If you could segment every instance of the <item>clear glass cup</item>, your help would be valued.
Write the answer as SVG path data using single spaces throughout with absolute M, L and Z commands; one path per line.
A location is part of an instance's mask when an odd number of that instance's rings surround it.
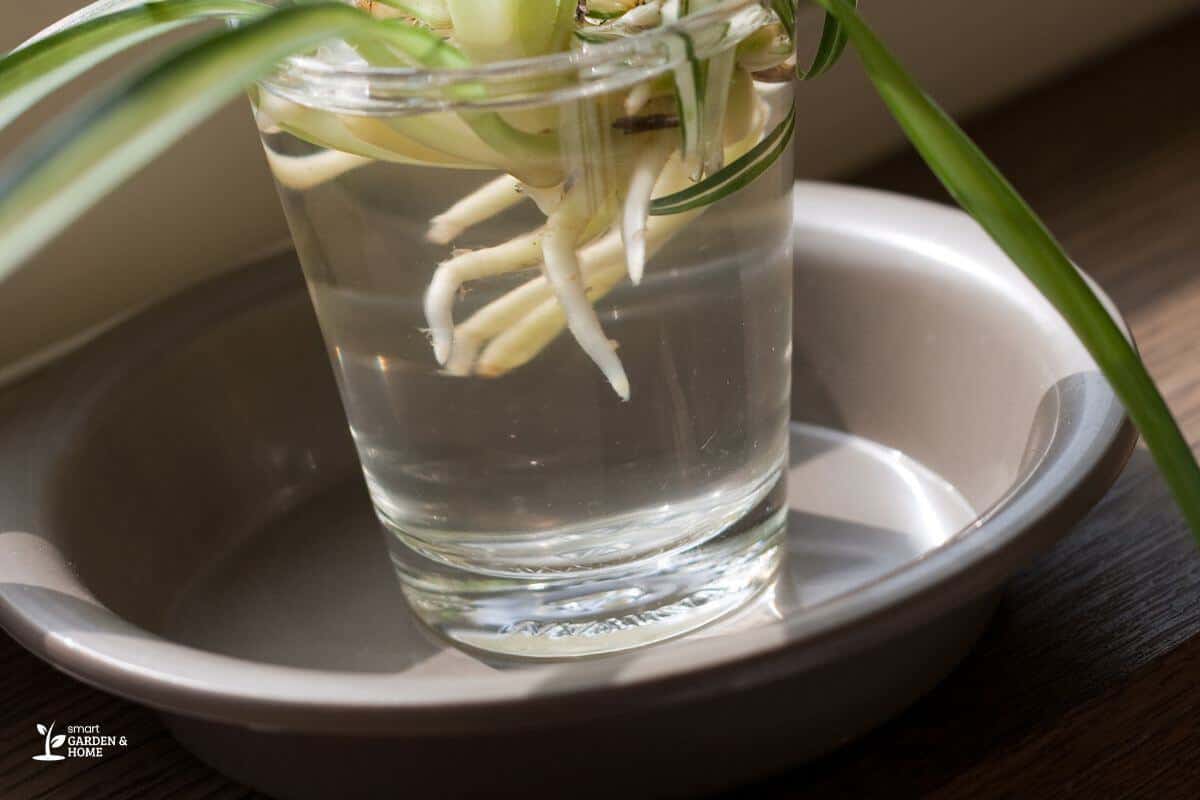
M 388 534 L 390 551 L 411 608 L 430 628 L 468 647 L 517 656 L 562 657 L 618 651 L 688 632 L 743 606 L 770 584 L 780 565 L 790 383 L 792 162 L 787 152 L 751 182 L 714 204 L 682 214 L 651 217 L 646 232 L 647 266 L 639 286 L 629 282 L 619 228 L 630 164 L 655 136 L 668 151 L 682 135 L 668 113 L 628 112 L 631 87 L 660 85 L 681 63 L 678 42 L 684 35 L 706 60 L 727 52 L 769 20 L 758 2 L 746 1 L 679 32 L 651 31 L 629 44 L 451 73 L 336 65 L 337 48 L 318 59 L 295 59 L 253 93 L 256 115 L 337 378 L 372 500 Z M 629 380 L 625 401 L 566 329 L 561 306 L 534 259 L 521 269 L 459 281 L 497 268 L 468 266 L 490 247 L 542 247 L 545 196 L 586 187 L 590 195 L 577 250 L 589 296 Z M 728 161 L 784 122 L 793 102 L 791 84 L 745 80 L 730 92 L 722 139 Z M 481 143 L 470 123 L 495 118 L 532 135 L 557 134 L 557 149 L 518 166 L 504 153 L 480 164 Z M 434 283 L 452 303 L 455 332 L 449 360 L 441 366 L 431 348 L 427 305 Z M 456 234 L 441 215 L 484 185 L 500 212 Z M 691 185 L 683 159 L 675 152 L 659 180 L 659 189 Z M 547 185 L 520 195 L 511 175 Z M 445 263 L 469 264 L 454 276 Z

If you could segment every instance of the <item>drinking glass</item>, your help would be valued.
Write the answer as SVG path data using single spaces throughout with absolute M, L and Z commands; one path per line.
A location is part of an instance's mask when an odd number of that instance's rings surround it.
M 410 607 L 428 627 L 471 649 L 536 658 L 590 655 L 627 649 L 688 632 L 745 606 L 771 582 L 780 565 L 790 388 L 792 164 L 788 149 L 752 180 L 708 206 L 648 218 L 645 275 L 636 286 L 629 280 L 620 222 L 629 163 L 653 136 L 673 149 L 685 124 L 674 111 L 628 111 L 632 87 L 660 85 L 686 64 L 679 43 L 686 39 L 706 69 L 771 20 L 760 3 L 746 0 L 685 28 L 654 29 L 622 44 L 506 64 L 430 72 L 358 66 L 335 46 L 315 59 L 293 59 L 251 93 L 254 109 L 319 320 L 371 496 Z M 579 187 L 588 190 L 589 229 L 580 233 L 577 250 L 588 295 L 629 381 L 626 400 L 575 340 L 537 258 L 519 269 L 491 274 L 492 265 L 451 273 L 446 264 L 484 262 L 501 247 L 541 247 L 547 219 L 543 209 Z M 726 161 L 790 120 L 793 87 L 777 73 L 730 89 L 723 135 Z M 479 123 L 496 120 L 529 136 L 557 137 L 556 149 L 519 165 L 478 137 Z M 435 285 L 452 303 L 454 340 L 444 365 L 431 347 L 428 304 Z M 466 227 L 443 216 L 469 196 L 503 210 Z M 658 183 L 693 184 L 680 151 L 671 156 Z M 561 184 L 537 187 L 542 173 L 562 175 Z

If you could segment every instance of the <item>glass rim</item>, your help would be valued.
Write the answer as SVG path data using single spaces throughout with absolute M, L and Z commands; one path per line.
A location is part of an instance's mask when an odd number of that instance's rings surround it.
M 767 0 L 724 0 L 708 10 L 610 42 L 584 43 L 578 50 L 459 68 L 378 67 L 355 64 L 336 64 L 311 55 L 293 56 L 281 62 L 278 71 L 258 82 L 260 87 L 295 103 L 337 113 L 363 116 L 480 110 L 501 110 L 562 103 L 625 89 L 674 69 L 691 59 L 704 60 L 735 45 L 776 18 Z M 467 99 L 453 96 L 453 88 L 468 86 L 487 89 L 487 96 Z

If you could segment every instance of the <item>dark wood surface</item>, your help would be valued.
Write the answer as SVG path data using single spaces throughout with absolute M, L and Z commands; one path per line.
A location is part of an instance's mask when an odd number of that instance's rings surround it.
M 767 798 L 852 797 L 1200 797 L 1200 557 L 1146 451 L 1141 447 L 1111 493 L 1072 534 L 1016 577 L 984 642 L 943 685 L 899 718 L 827 759 L 746 789 L 744 795 Z M 1074 257 L 1110 292 L 1128 317 L 1152 371 L 1195 447 L 1200 441 L 1200 91 L 1200 15 L 972 121 L 969 131 L 1047 220 Z M 79 684 L 38 661 L 0 633 L 0 798 L 217 800 L 258 796 L 211 771 L 175 744 L 151 712 Z M 56 718 L 86 720 L 129 738 L 129 749 L 98 761 L 68 760 L 50 769 L 30 759 L 37 722 Z M 853 178 L 858 183 L 946 199 L 912 154 L 900 154 Z

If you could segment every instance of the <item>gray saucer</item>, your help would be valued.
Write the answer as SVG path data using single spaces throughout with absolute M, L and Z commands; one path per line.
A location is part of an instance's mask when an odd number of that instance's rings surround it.
M 284 797 L 492 796 L 541 791 L 549 796 L 659 796 L 715 789 L 776 771 L 832 749 L 903 709 L 950 672 L 986 626 L 1003 581 L 1027 559 L 1062 535 L 1111 484 L 1136 439 L 1105 381 L 1062 321 L 968 219 L 955 211 L 902 197 L 827 185 L 800 184 L 797 191 L 796 360 L 787 574 L 772 592 L 734 618 L 673 642 L 616 657 L 537 665 L 481 660 L 430 637 L 406 612 L 360 479 L 315 321 L 291 256 L 204 285 L 128 322 L 50 370 L 0 393 L 0 623 L 28 649 L 88 683 L 161 709 L 178 739 L 234 778 Z

